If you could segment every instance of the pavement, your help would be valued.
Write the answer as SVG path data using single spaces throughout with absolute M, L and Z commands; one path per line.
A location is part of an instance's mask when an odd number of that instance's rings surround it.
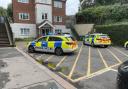
M 59 70 L 57 71 L 53 71 L 56 73 L 60 76 L 66 80 L 70 82 L 76 87 L 79 89 L 117 89 L 117 85 L 116 81 L 118 70 L 117 70 L 119 65 L 125 61 L 127 61 L 128 59 L 128 51 L 126 50 L 122 47 L 116 47 L 112 46 L 107 48 L 93 47 L 87 46 L 82 44 L 82 42 L 79 42 L 78 46 L 79 46 L 77 51 L 73 53 L 65 54 L 61 56 L 56 56 L 55 54 L 49 53 L 37 52 L 27 54 L 29 55 L 40 62 L 43 67 L 42 62 L 46 62 L 49 64 L 45 65 L 46 67 L 55 70 Z M 27 50 L 27 48 L 19 46 L 20 49 L 27 53 L 26 48 Z M 19 44 L 21 44 L 20 42 Z M 52 66 L 49 66 L 50 65 Z
M 21 50 L 17 48 L 13 48 L 7 47 L 9 48 L 0 48 L 0 89 L 77 89 L 72 85 L 70 84 L 66 81 L 51 71 L 45 67 L 36 62 L 36 61 Z

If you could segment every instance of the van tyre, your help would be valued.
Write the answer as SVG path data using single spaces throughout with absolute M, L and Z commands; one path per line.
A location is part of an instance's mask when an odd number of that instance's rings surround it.
M 29 46 L 28 48 L 28 52 L 31 53 L 35 52 L 35 48 L 33 46 Z
M 93 48 L 95 46 L 94 42 L 92 42 L 91 45 Z
M 57 56 L 61 56 L 63 53 L 63 52 L 62 48 L 57 48 L 55 49 L 55 53 Z
M 128 45 L 127 43 L 126 48 L 128 51 Z

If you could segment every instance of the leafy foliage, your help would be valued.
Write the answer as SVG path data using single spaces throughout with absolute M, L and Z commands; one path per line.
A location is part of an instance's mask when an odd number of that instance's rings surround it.
M 6 16 L 7 14 L 5 9 L 1 7 L 0 8 L 0 16 Z
M 108 6 L 101 6 L 88 8 L 83 10 L 76 14 L 77 22 L 78 23 L 90 23 L 101 24 L 105 24 L 119 22 L 124 20 L 127 21 L 128 17 L 128 5 L 110 5 Z
M 126 23 L 120 23 L 116 24 L 102 25 L 97 25 L 95 26 L 96 32 L 102 33 L 109 34 L 110 38 L 111 38 L 113 43 L 115 44 L 113 45 L 118 45 L 123 46 L 124 44 L 128 39 L 128 22 Z

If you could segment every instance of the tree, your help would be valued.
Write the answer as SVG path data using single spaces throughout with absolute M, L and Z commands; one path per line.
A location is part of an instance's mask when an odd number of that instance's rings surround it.
M 0 16 L 6 16 L 7 15 L 6 11 L 7 10 L 1 7 L 0 8 Z
M 7 8 L 7 15 L 11 20 L 13 17 L 13 13 L 12 8 L 12 4 L 9 4 Z

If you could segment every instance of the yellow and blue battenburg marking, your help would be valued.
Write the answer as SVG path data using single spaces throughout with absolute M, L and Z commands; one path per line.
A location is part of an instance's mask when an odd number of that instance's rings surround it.
M 33 46 L 44 48 L 53 48 L 60 47 L 64 47 L 64 45 L 62 45 L 62 41 L 53 41 L 49 42 L 43 41 L 45 42 L 36 42 L 38 43 L 34 42 L 31 42 L 31 46 L 32 46 L 35 47 Z

